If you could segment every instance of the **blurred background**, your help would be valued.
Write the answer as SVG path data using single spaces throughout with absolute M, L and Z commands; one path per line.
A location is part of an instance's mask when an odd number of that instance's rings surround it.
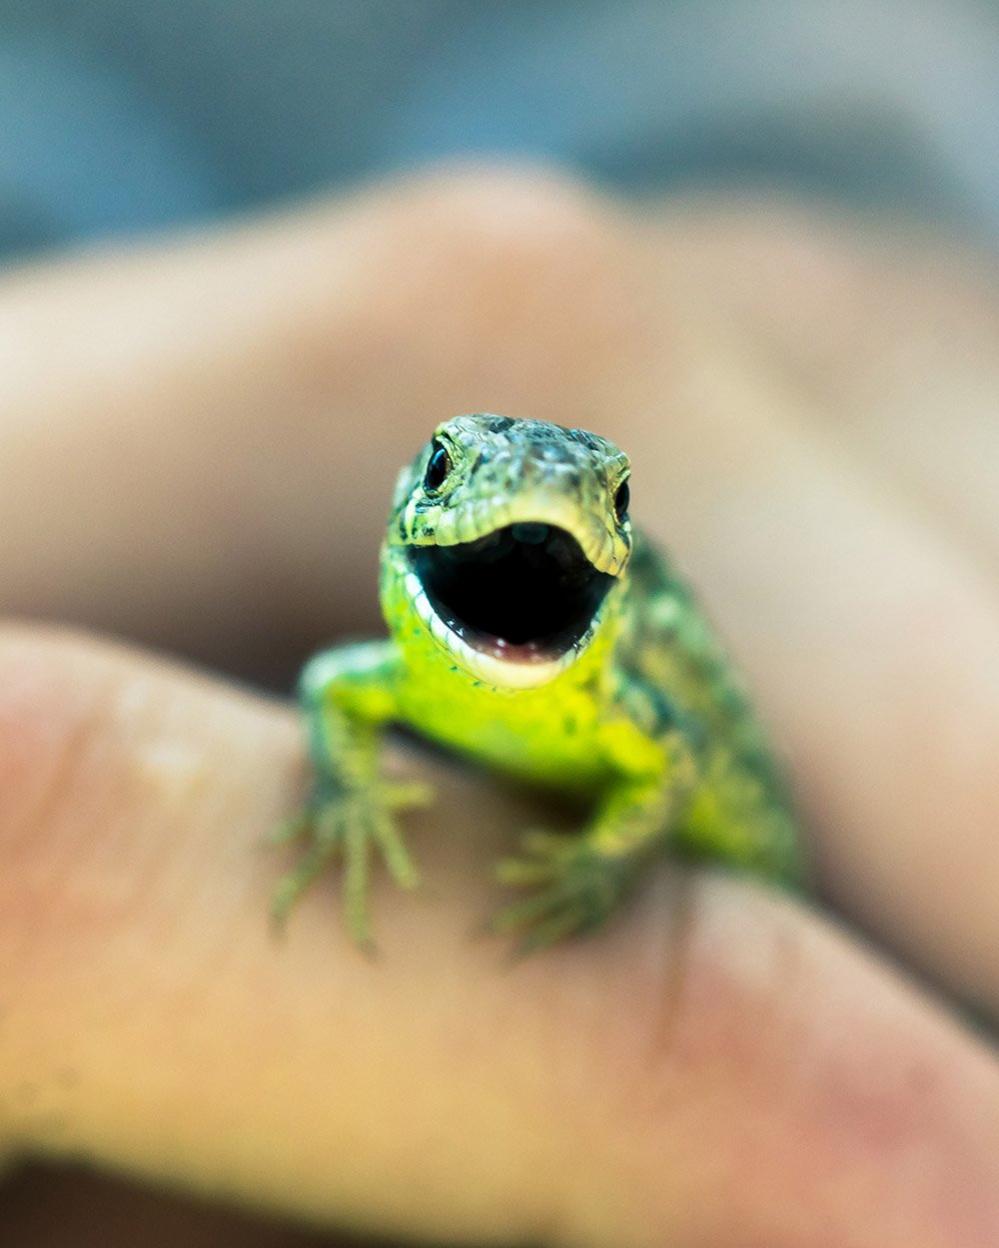
M 999 12 L 988 0 L 838 0 L 520 0 L 472 4 L 465 0 L 0 0 L 0 259 L 84 240 L 211 218 L 469 152 L 550 158 L 604 183 L 641 193 L 694 185 L 763 185 L 963 222 L 970 230 L 993 237 L 999 225 Z
M 502 3 L 429 0 L 0 0 L 0 264 L 88 242 L 214 220 L 459 155 L 547 159 L 607 186 L 638 195 L 693 189 L 760 188 L 930 219 L 989 243 L 999 232 L 999 10 L 985 0 L 769 0 L 506 0 Z M 11 1245 L 269 1246 L 318 1245 L 326 1238 L 66 1171 L 26 1172 L 5 1186 L 2 1239 Z

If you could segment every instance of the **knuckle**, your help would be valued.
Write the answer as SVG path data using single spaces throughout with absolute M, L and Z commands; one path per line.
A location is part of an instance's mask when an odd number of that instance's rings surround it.
M 418 376 L 420 361 L 443 365 L 459 378 L 475 377 L 476 387 L 515 405 L 522 384 L 536 413 L 538 393 L 556 392 L 567 374 L 577 383 L 586 370 L 601 367 L 639 335 L 647 305 L 646 280 L 626 221 L 612 205 L 570 177 L 528 169 L 436 173 L 401 185 L 382 204 L 381 247 L 368 271 L 365 306 L 382 341 L 388 338 L 412 353 Z
M 607 247 L 615 227 L 615 217 L 601 198 L 570 176 L 538 169 L 509 167 L 493 169 L 440 171 L 401 184 L 393 201 L 394 220 L 405 242 L 416 238 L 456 258 L 471 262 L 474 276 L 489 279 L 503 274 L 508 264 L 531 270 L 539 263 L 581 263 L 588 256 Z
M 742 949 L 731 947 L 736 912 L 721 888 L 702 874 L 670 871 L 657 876 L 625 921 L 610 928 L 576 962 L 574 950 L 566 950 L 557 988 L 549 992 L 543 1041 L 550 1046 L 548 1090 L 553 1121 L 565 1121 L 569 1138 L 602 1138 L 619 1168 L 590 1174 L 585 1186 L 593 1199 L 559 1215 L 572 1223 L 575 1236 L 599 1242 L 612 1231 L 608 1225 L 580 1224 L 594 1210 L 611 1209 L 623 1183 L 635 1183 L 635 1208 L 644 1207 L 643 1219 L 663 1226 L 674 1207 L 708 1198 L 693 1158 L 708 1159 L 727 1183 L 739 1166 L 748 1171 L 749 1163 L 734 1156 L 730 1143 L 751 1128 L 768 1141 L 785 1100 L 784 1069 L 793 1031 L 782 1004 L 788 977 L 794 977 L 793 929 L 771 924 L 772 940 L 763 939 L 752 950 L 742 934 Z M 756 1106 L 774 1106 L 774 1114 L 757 1112 Z

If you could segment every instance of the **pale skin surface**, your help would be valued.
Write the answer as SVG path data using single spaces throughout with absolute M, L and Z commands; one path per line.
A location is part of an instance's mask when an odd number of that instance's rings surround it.
M 999 1234 L 999 1065 L 990 1041 L 967 1030 L 951 1000 L 960 994 L 999 1018 L 999 306 L 982 262 L 946 243 L 769 208 L 672 207 L 637 218 L 554 178 L 500 172 L 434 177 L 284 218 L 120 256 L 100 255 L 9 276 L 0 290 L 0 593 L 5 614 L 71 622 L 72 632 L 13 621 L 0 630 L 0 1131 L 9 1157 L 54 1153 L 330 1223 L 466 1241 L 901 1248 L 994 1245 Z M 664 867 L 621 921 L 598 937 L 511 965 L 503 942 L 475 934 L 500 897 L 487 868 L 537 812 L 487 779 L 397 748 L 390 766 L 438 785 L 438 805 L 406 822 L 427 886 L 414 895 L 376 889 L 382 957 L 372 964 L 344 936 L 330 885 L 304 898 L 282 943 L 268 931 L 266 908 L 279 866 L 260 841 L 302 798 L 304 746 L 293 710 L 213 677 L 87 637 L 94 627 L 251 675 L 290 674 L 309 650 L 343 630 L 375 632 L 375 555 L 395 470 L 442 415 L 481 407 L 596 428 L 627 448 L 635 464 L 633 513 L 681 559 L 737 653 L 791 762 L 829 919 L 751 884 Z

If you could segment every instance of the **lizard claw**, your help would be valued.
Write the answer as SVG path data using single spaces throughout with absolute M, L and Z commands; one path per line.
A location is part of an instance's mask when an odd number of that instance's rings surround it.
M 283 927 L 293 907 L 313 882 L 338 859 L 342 862 L 342 891 L 346 924 L 354 941 L 361 947 L 372 948 L 368 900 L 372 849 L 378 853 L 396 884 L 408 890 L 416 887 L 420 878 L 394 820 L 395 812 L 427 804 L 433 795 L 428 785 L 377 781 L 364 786 L 351 786 L 333 793 L 323 792 L 304 812 L 280 827 L 274 837 L 275 844 L 305 841 L 305 849 L 297 865 L 280 880 L 272 898 L 271 913 L 276 925 Z
M 591 930 L 601 925 L 616 908 L 634 875 L 634 863 L 626 856 L 603 854 L 582 838 L 533 831 L 523 839 L 524 856 L 505 859 L 497 865 L 496 874 L 502 884 L 533 889 L 529 896 L 508 906 L 493 918 L 491 929 L 494 933 L 519 935 L 519 950 L 524 953 L 547 947 L 571 935 Z

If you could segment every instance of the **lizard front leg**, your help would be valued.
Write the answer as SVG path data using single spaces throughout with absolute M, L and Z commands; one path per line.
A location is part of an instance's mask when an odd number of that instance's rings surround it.
M 357 944 L 371 944 L 368 899 L 371 851 L 378 851 L 395 882 L 405 888 L 414 888 L 418 877 L 396 825 L 394 813 L 408 806 L 425 805 L 431 796 L 426 786 L 387 783 L 377 773 L 381 732 L 396 713 L 395 689 L 396 657 L 390 642 L 364 642 L 344 646 L 317 654 L 305 667 L 299 685 L 299 696 L 307 718 L 310 752 L 315 774 L 313 790 L 304 810 L 276 833 L 278 843 L 302 842 L 305 850 L 297 866 L 280 881 L 271 904 L 275 920 L 282 924 L 297 900 L 319 875 L 338 858 L 343 862 L 343 903 L 347 927 Z
M 533 890 L 530 896 L 500 912 L 492 924 L 495 931 L 520 933 L 524 952 L 546 947 L 570 935 L 599 927 L 617 908 L 649 857 L 673 833 L 688 804 L 696 782 L 696 761 L 683 734 L 674 730 L 656 742 L 644 737 L 632 723 L 625 721 L 611 726 L 605 740 L 609 755 L 620 768 L 599 804 L 594 816 L 580 836 L 562 835 L 540 831 L 528 833 L 522 840 L 522 856 L 501 861 L 496 872 L 501 883 Z

